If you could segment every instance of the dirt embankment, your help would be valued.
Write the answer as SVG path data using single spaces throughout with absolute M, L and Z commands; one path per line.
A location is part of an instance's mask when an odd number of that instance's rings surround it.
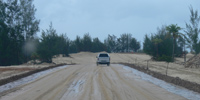
M 200 54 L 196 55 L 190 58 L 186 63 L 185 67 L 188 68 L 199 68 L 200 66 L 200 61 L 199 63 L 200 59 Z
M 165 75 L 162 74 L 154 71 L 148 70 L 144 67 L 140 67 L 133 64 L 124 63 L 120 63 L 122 64 L 138 70 L 148 74 L 154 77 L 165 81 L 169 83 L 175 84 L 176 85 L 181 86 L 190 90 L 200 93 L 200 84 L 199 84 L 192 82 L 181 79 L 178 77 L 173 77 Z
M 188 88 L 188 89 L 193 88 L 195 88 L 190 90 L 198 91 L 200 90 L 199 87 L 194 84 L 195 85 L 184 85 L 186 84 L 190 84 L 190 83 L 195 82 L 198 84 L 200 84 L 199 78 L 200 79 L 199 75 L 200 69 L 194 68 L 186 68 L 182 65 L 181 65 L 174 63 L 170 63 L 169 65 L 168 74 L 167 78 L 163 78 L 167 80 L 167 82 L 173 83 L 177 85 L 182 84 L 181 86 Z M 0 69 L 5 70 L 0 73 L 0 85 L 13 81 L 26 76 L 29 75 L 45 70 L 47 66 L 54 66 L 56 65 L 48 64 L 43 64 L 41 65 L 25 65 L 13 66 L 9 66 L 8 68 L 13 68 L 17 71 L 12 72 L 8 71 L 5 71 L 9 69 L 5 68 L 0 68 Z M 58 64 L 64 63 L 71 64 L 95 64 L 96 60 L 96 57 L 98 53 L 82 52 L 74 54 L 70 54 L 70 57 L 64 57 L 60 56 L 53 58 L 53 62 L 57 65 Z M 120 53 L 112 53 L 110 54 L 111 58 L 111 63 L 130 63 L 128 64 L 133 65 L 145 66 L 147 65 L 147 61 L 151 59 L 151 57 L 145 54 L 138 54 L 130 53 L 132 54 Z M 149 64 L 149 68 L 151 71 L 148 70 L 147 72 L 153 75 L 154 75 L 153 72 L 155 73 L 158 73 L 158 75 L 156 74 L 155 77 L 157 76 L 157 78 L 161 77 L 165 77 L 167 75 L 160 75 L 159 73 L 165 73 L 166 67 L 166 63 L 164 62 L 160 62 L 150 61 Z M 185 60 L 182 58 L 176 58 L 178 62 L 182 63 Z M 179 82 L 182 80 L 187 80 L 189 83 L 183 82 L 185 83 Z M 189 54 L 191 55 L 187 55 L 187 59 L 191 58 L 193 55 Z M 171 78 L 168 79 L 169 75 Z M 24 67 L 28 67 L 29 68 L 24 68 Z M 23 69 L 23 70 L 21 69 L 22 67 Z M 145 71 L 146 70 L 142 71 L 145 72 Z M 1 79 L 5 79 L 3 80 L 1 80 Z M 175 78 L 178 77 L 180 78 Z
M 124 70 L 122 65 L 114 64 L 109 65 L 111 66 L 102 65 L 96 66 L 95 61 L 90 63 L 86 63 L 73 65 L 69 65 L 69 66 L 56 71 L 45 76 L 35 81 L 25 85 L 16 91 L 12 93 L 7 94 L 1 97 L 0 100 L 57 100 L 185 100 L 187 99 L 179 95 L 174 94 L 160 87 L 148 82 L 142 80 L 136 76 L 131 72 L 127 70 Z M 87 60 L 92 61 L 92 58 Z
M 16 75 L 3 79 L 0 80 L 0 86 L 6 84 L 10 82 L 16 81 L 17 80 L 28 76 L 39 72 L 53 68 L 60 67 L 58 66 L 67 65 L 65 64 L 59 64 L 51 66 L 38 69 L 32 68 L 1 68 L 2 71 L 15 70 L 23 71 L 27 71 L 27 72 L 20 74 Z

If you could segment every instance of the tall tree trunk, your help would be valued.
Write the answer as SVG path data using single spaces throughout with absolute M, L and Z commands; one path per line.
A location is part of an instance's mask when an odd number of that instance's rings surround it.
M 172 58 L 174 61 L 174 57 L 175 45 L 175 37 L 173 40 L 173 47 Z
M 186 63 L 186 57 L 185 44 L 185 40 L 184 42 L 184 63 Z
M 158 44 L 156 44 L 156 49 L 157 53 L 156 57 L 157 55 L 157 60 L 158 58 Z

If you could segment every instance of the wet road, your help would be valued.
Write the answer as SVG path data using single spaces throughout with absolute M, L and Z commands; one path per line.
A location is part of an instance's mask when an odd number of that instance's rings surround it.
M 38 79 L 37 80 L 20 87 L 20 89 L 5 96 L 0 99 L 5 100 L 187 100 L 182 97 L 169 92 L 164 89 L 157 86 L 153 84 L 143 80 L 134 75 L 131 71 L 124 70 L 122 65 L 112 64 L 110 66 L 100 65 L 102 66 L 97 66 L 93 63 L 88 64 L 84 64 L 76 65 L 69 65 L 69 66 L 59 70 L 51 73 Z

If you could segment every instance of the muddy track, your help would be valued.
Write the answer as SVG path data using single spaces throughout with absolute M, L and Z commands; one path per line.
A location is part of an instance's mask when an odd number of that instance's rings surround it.
M 49 100 L 55 100 L 57 96 L 59 97 L 61 95 L 62 96 L 65 91 L 64 89 L 69 87 L 69 85 L 68 85 L 71 80 L 76 77 L 76 76 L 78 72 L 79 71 L 82 69 L 78 69 L 74 70 L 76 69 L 71 69 L 70 75 L 62 80 L 62 81 L 56 84 L 55 84 L 45 92 L 41 94 L 40 95 L 40 96 L 35 99 L 38 100 L 42 100 L 42 98 L 47 98 L 48 97 L 48 99 Z M 54 94 L 50 96 L 47 95 L 50 93 L 48 92 L 54 92 Z M 67 69 L 66 69 L 64 70 L 69 70 Z M 51 79 L 53 77 L 52 75 Z M 58 77 L 57 77 L 55 78 L 60 78 Z M 60 74 L 59 76 L 61 76 Z M 62 93 L 60 94 L 58 93 Z
M 0 86 L 1 86 L 10 82 L 16 81 L 17 80 L 28 76 L 39 72 L 54 68 L 65 65 L 67 64 L 59 64 L 57 65 L 51 66 L 39 69 L 32 70 L 28 72 L 21 74 L 9 77 L 9 78 L 4 79 L 0 80 Z M 19 68 L 18 69 L 19 71 Z
M 124 65 L 126 65 L 133 68 L 148 74 L 154 77 L 165 81 L 179 86 L 183 87 L 196 92 L 200 93 L 200 84 L 199 84 L 185 80 L 181 79 L 178 77 L 173 77 L 161 74 L 161 73 L 156 72 L 148 70 L 145 68 L 139 67 L 133 64 L 121 63 Z
M 35 81 L 25 85 L 21 86 L 19 90 L 10 93 L 0 98 L 2 100 L 170 100 L 174 99 L 183 100 L 187 100 L 182 97 L 169 92 L 151 83 L 135 78 L 136 76 L 128 71 L 124 70 L 122 66 L 115 64 L 111 64 L 111 66 L 107 66 L 103 65 L 98 66 L 94 63 L 89 63 L 91 64 L 70 65 L 67 67 L 59 70 L 40 78 Z

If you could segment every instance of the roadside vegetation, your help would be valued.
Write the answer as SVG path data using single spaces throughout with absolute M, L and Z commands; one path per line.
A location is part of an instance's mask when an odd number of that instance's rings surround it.
M 200 51 L 200 38 L 199 40 L 200 29 L 199 25 L 200 17 L 197 10 L 194 11 L 192 7 L 190 7 L 190 14 L 191 12 L 190 19 L 190 23 L 186 23 L 186 27 L 185 29 L 180 27 L 176 24 L 172 24 L 167 26 L 163 26 L 160 28 L 158 28 L 156 33 L 152 33 L 149 35 L 146 34 L 144 40 L 143 47 L 143 51 L 148 54 L 151 55 L 154 60 L 162 61 L 173 62 L 174 61 L 174 57 L 179 57 L 184 56 L 185 59 L 186 52 L 187 54 L 186 48 L 189 48 L 191 51 L 191 53 L 198 54 Z
M 43 62 L 51 63 L 54 55 L 62 54 L 63 56 L 67 56 L 71 53 L 77 53 L 82 51 L 91 52 L 99 52 L 103 51 L 112 52 L 144 52 L 152 56 L 154 60 L 171 62 L 174 61 L 174 57 L 178 57 L 182 56 L 186 54 L 186 48 L 190 48 L 193 53 L 198 54 L 200 51 L 200 43 L 199 36 L 200 30 L 199 26 L 200 17 L 197 10 L 194 11 L 192 7 L 189 8 L 191 13 L 190 18 L 190 22 L 186 24 L 186 28 L 180 28 L 177 24 L 173 24 L 166 26 L 164 25 L 157 29 L 157 32 L 145 35 L 143 45 L 143 50 L 141 50 L 141 44 L 137 39 L 133 37 L 131 33 L 123 33 L 118 37 L 114 35 L 108 35 L 104 42 L 100 41 L 98 37 L 92 38 L 89 33 L 84 33 L 83 37 L 77 36 L 75 40 L 70 40 L 66 34 L 58 34 L 54 28 L 52 23 L 50 23 L 49 28 L 41 31 L 42 35 L 38 37 L 36 35 L 39 30 L 39 26 L 40 20 L 35 17 L 36 8 L 33 4 L 33 0 L 11 0 L 3 1 L 5 0 L 0 0 L 0 66 L 4 66 L 20 64 L 25 63 L 30 60 L 34 60 L 39 59 Z

